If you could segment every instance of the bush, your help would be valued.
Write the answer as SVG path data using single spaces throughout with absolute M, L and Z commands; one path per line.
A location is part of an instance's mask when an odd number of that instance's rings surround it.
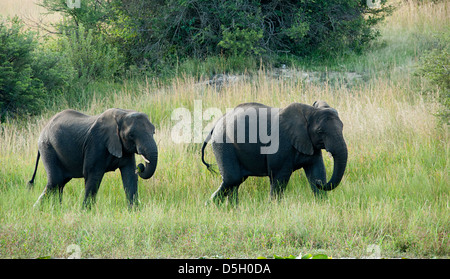
M 51 12 L 56 12 L 63 16 L 64 19 L 58 23 L 52 23 L 60 33 L 70 33 L 78 28 L 81 23 L 87 29 L 91 29 L 99 33 L 104 30 L 105 25 L 101 25 L 109 19 L 108 13 L 111 11 L 111 3 L 115 1 L 82 0 L 75 1 L 73 0 L 40 0 L 39 5 L 45 8 Z M 79 3 L 79 7 L 74 5 Z M 69 1 L 73 4 L 69 5 Z M 68 18 L 71 20 L 64 20 Z
M 263 51 L 263 47 L 258 46 L 258 42 L 263 38 L 263 34 L 262 30 L 257 31 L 250 29 L 245 29 L 235 28 L 231 30 L 223 27 L 222 40 L 218 44 L 218 46 L 226 50 L 228 50 L 230 54 L 234 56 L 243 55 L 260 55 Z
M 117 48 L 106 42 L 103 35 L 99 34 L 94 37 L 92 29 L 86 30 L 81 23 L 76 30 L 75 29 L 61 38 L 58 42 L 58 52 L 68 59 L 68 61 L 73 67 L 76 73 L 76 78 L 74 81 L 81 86 L 85 85 L 96 80 L 108 79 L 112 79 L 115 75 L 123 70 L 123 57 L 119 52 Z
M 44 85 L 42 81 L 35 77 L 32 67 L 33 61 L 33 53 L 36 47 L 36 43 L 34 39 L 34 34 L 30 32 L 22 32 L 23 25 L 16 17 L 11 20 L 0 19 L 0 120 L 4 119 L 7 115 L 23 114 L 28 113 L 33 114 L 38 112 L 44 106 L 45 90 Z
M 438 115 L 442 121 L 448 125 L 450 124 L 450 31 L 437 36 L 437 42 L 436 47 L 423 56 L 418 69 L 417 74 L 426 78 L 431 84 L 439 89 L 439 102 L 444 106 Z
M 272 1 L 250 0 L 227 1 L 217 0 L 167 0 L 163 1 L 139 0 L 124 1 L 120 0 L 102 1 L 89 0 L 81 1 L 80 9 L 70 9 L 63 4 L 64 0 L 44 0 L 45 7 L 52 11 L 61 12 L 73 20 L 71 26 L 82 24 L 94 28 L 120 47 L 127 59 L 127 63 L 148 66 L 155 68 L 175 65 L 181 59 L 225 55 L 230 56 L 265 55 L 265 58 L 272 58 L 282 54 L 304 57 L 313 54 L 319 57 L 348 52 L 361 52 L 369 42 L 379 34 L 373 27 L 391 11 L 385 0 L 381 0 L 381 8 L 375 9 L 368 8 L 365 0 L 306 0 L 294 1 L 288 0 Z
M 76 73 L 67 56 L 56 50 L 55 41 L 47 41 L 36 48 L 34 52 L 33 63 L 32 61 L 31 67 L 35 77 L 42 81 L 46 90 L 48 97 L 54 99 L 54 97 L 64 97 L 70 90 L 73 84 Z
M 137 43 L 133 45 L 141 50 L 153 50 L 158 56 L 149 59 L 158 61 L 158 57 L 168 57 L 169 52 L 174 53 L 179 57 L 202 57 L 224 53 L 246 55 L 250 54 L 257 55 L 264 53 L 271 55 L 286 53 L 297 56 L 306 56 L 314 53 L 325 56 L 345 52 L 361 52 L 367 44 L 379 34 L 373 27 L 391 10 L 384 2 L 381 9 L 369 9 L 366 5 L 366 1 L 357 0 L 275 1 L 251 1 L 187 0 L 151 1 L 131 0 L 132 4 L 121 7 L 127 14 L 126 20 L 122 21 L 135 26 L 134 30 L 138 30 Z M 153 54 L 143 51 L 137 51 L 137 53 Z M 114 22 L 115 26 L 122 23 Z
M 11 20 L 0 20 L 0 120 L 4 119 L 7 115 L 12 116 L 30 114 L 37 114 L 49 104 L 54 103 L 60 97 L 70 100 L 76 100 L 79 94 L 89 83 L 99 80 L 111 80 L 123 69 L 123 57 L 119 52 L 117 48 L 106 42 L 101 34 L 94 36 L 91 29 L 86 31 L 82 25 L 74 29 L 67 35 L 38 45 L 33 32 L 23 30 L 23 23 L 15 18 Z

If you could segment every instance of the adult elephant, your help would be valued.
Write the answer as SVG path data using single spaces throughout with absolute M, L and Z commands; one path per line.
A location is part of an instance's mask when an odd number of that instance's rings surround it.
M 208 142 L 212 139 L 212 147 L 222 178 L 222 182 L 218 190 L 214 192 L 211 198 L 215 203 L 222 202 L 227 195 L 231 202 L 237 204 L 238 200 L 238 186 L 249 176 L 270 176 L 270 193 L 272 197 L 279 197 L 284 190 L 293 171 L 303 168 L 312 189 L 316 195 L 322 192 L 318 190 L 330 191 L 338 186 L 346 169 L 348 151 L 343 135 L 343 124 L 339 118 L 336 110 L 332 108 L 324 101 L 316 101 L 313 106 L 297 103 L 291 104 L 283 109 L 276 109 L 257 103 L 245 103 L 240 105 L 220 118 L 215 125 L 205 140 L 202 147 L 202 162 L 210 169 L 211 165 L 204 161 L 204 150 Z M 326 172 L 322 156 L 321 149 L 325 149 L 332 154 L 334 161 L 333 173 L 330 180 L 326 182 Z M 263 133 L 266 126 L 267 135 Z M 267 141 L 268 135 L 271 141 Z
M 58 190 L 61 202 L 64 185 L 74 178 L 84 177 L 85 183 L 85 195 L 83 203 L 84 208 L 93 202 L 105 172 L 113 171 L 119 168 L 121 172 L 124 189 L 130 206 L 137 200 L 137 181 L 135 153 L 143 155 L 146 165 L 139 164 L 137 172 L 141 178 L 148 179 L 153 176 L 157 166 L 158 151 L 156 143 L 153 137 L 155 128 L 146 114 L 135 111 L 111 108 L 99 115 L 89 116 L 74 110 L 65 110 L 55 115 L 44 128 L 40 135 L 38 143 L 38 151 L 34 173 L 29 183 L 31 187 L 34 182 L 40 156 L 46 169 L 48 182 L 43 192 L 36 203 L 44 196 L 55 194 Z

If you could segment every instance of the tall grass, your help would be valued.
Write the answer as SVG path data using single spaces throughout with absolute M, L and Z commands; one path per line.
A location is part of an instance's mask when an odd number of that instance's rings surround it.
M 104 178 L 98 194 L 97 202 L 90 211 L 82 210 L 83 180 L 75 179 L 66 185 L 62 204 L 49 202 L 37 208 L 31 207 L 46 185 L 46 175 L 41 161 L 34 189 L 28 190 L 26 185 L 33 171 L 39 132 L 55 111 L 22 122 L 11 120 L 1 124 L 0 147 L 0 258 L 49 256 L 68 257 L 67 247 L 73 243 L 80 247 L 82 257 L 126 258 L 233 257 L 254 258 L 258 256 L 285 255 L 312 252 L 323 252 L 336 258 L 369 256 L 368 245 L 379 245 L 382 257 L 449 257 L 449 145 L 448 130 L 438 125 L 434 114 L 439 108 L 434 99 L 420 95 L 420 82 L 415 81 L 410 69 L 429 42 L 427 32 L 435 26 L 448 25 L 448 3 L 430 4 L 421 10 L 411 1 L 400 7 L 384 27 L 380 45 L 367 55 L 342 61 L 345 71 L 353 70 L 368 73 L 365 81 L 352 84 L 337 82 L 308 83 L 297 78 L 275 77 L 267 69 L 217 88 L 201 84 L 196 77 L 177 78 L 167 85 L 155 80 L 125 82 L 123 87 L 113 89 L 109 98 L 95 97 L 83 111 L 89 114 L 97 114 L 110 107 L 130 108 L 147 113 L 157 128 L 156 138 L 160 154 L 157 171 L 149 181 L 139 180 L 139 209 L 128 210 L 119 171 L 108 173 Z M 344 134 L 349 150 L 348 167 L 341 185 L 321 200 L 314 197 L 302 170 L 295 172 L 292 176 L 283 199 L 279 202 L 270 202 L 268 178 L 250 178 L 240 186 L 240 208 L 205 206 L 205 202 L 220 184 L 220 177 L 208 173 L 200 159 L 200 144 L 174 144 L 171 139 L 171 129 L 176 122 L 170 118 L 174 108 L 184 107 L 193 110 L 195 100 L 201 100 L 203 108 L 216 107 L 224 112 L 242 102 L 256 101 L 275 107 L 283 107 L 293 102 L 312 104 L 317 99 L 325 100 L 338 111 L 344 125 Z M 323 153 L 328 175 L 332 173 L 332 159 Z M 405 46 L 404 37 L 418 34 L 412 46 Z M 207 162 L 216 162 L 209 146 L 206 151 Z M 387 68 L 378 63 L 389 63 L 394 56 L 400 58 Z M 408 49 L 416 47 L 416 52 L 403 52 L 401 45 Z M 418 20 L 402 21 L 412 17 Z

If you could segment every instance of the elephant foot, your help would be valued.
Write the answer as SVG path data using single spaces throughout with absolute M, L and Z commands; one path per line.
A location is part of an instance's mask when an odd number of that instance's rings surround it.
M 130 211 L 133 210 L 138 210 L 140 207 L 141 203 L 139 199 L 138 198 L 134 198 L 132 202 L 128 202 L 128 208 Z
M 39 204 L 41 199 L 45 196 L 46 192 L 46 189 L 44 189 L 44 190 L 38 198 L 36 202 L 34 203 L 33 208 L 36 208 Z
M 213 200 L 209 199 L 203 204 L 207 207 L 209 207 L 211 205 L 212 201 Z

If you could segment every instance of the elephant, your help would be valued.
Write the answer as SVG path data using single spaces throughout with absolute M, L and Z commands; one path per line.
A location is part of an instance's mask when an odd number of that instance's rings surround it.
M 204 141 L 201 151 L 201 160 L 210 171 L 213 166 L 204 161 L 205 148 L 210 140 L 222 179 L 221 185 L 212 195 L 210 200 L 219 205 L 227 196 L 230 203 L 238 205 L 238 186 L 250 176 L 264 177 L 268 176 L 270 180 L 270 196 L 274 199 L 279 200 L 284 191 L 292 173 L 302 167 L 315 196 L 321 197 L 338 186 L 342 179 L 346 168 L 348 155 L 347 146 L 343 136 L 343 125 L 336 110 L 323 101 L 316 101 L 312 106 L 299 103 L 293 103 L 282 109 L 277 109 L 258 103 L 243 103 L 225 114 L 216 122 Z M 333 174 L 327 183 L 326 178 L 326 172 L 322 156 L 321 149 L 326 149 L 332 156 L 334 161 Z M 263 127 L 270 133 L 271 141 L 263 140 Z M 269 147 L 269 143 L 276 148 L 270 152 L 261 152 Z M 255 133 L 260 134 L 259 138 L 251 135 Z
M 157 167 L 158 155 L 157 145 L 154 139 L 155 127 L 150 121 L 146 114 L 130 110 L 113 108 L 95 116 L 89 116 L 77 111 L 69 109 L 56 114 L 46 125 L 41 132 L 38 142 L 38 150 L 35 168 L 32 178 L 29 182 L 29 187 L 33 186 L 39 162 L 41 156 L 47 175 L 47 185 L 35 204 L 35 207 L 43 196 L 55 195 L 58 189 L 60 202 L 62 202 L 62 195 L 64 187 L 72 178 L 84 178 L 85 186 L 85 192 L 83 204 L 83 208 L 90 207 L 95 200 L 96 195 L 105 172 L 115 171 L 118 167 L 121 173 L 123 185 L 128 203 L 132 207 L 137 201 L 137 174 L 144 179 L 148 179 L 152 177 Z M 143 156 L 146 165 L 139 164 L 136 171 L 135 153 Z

